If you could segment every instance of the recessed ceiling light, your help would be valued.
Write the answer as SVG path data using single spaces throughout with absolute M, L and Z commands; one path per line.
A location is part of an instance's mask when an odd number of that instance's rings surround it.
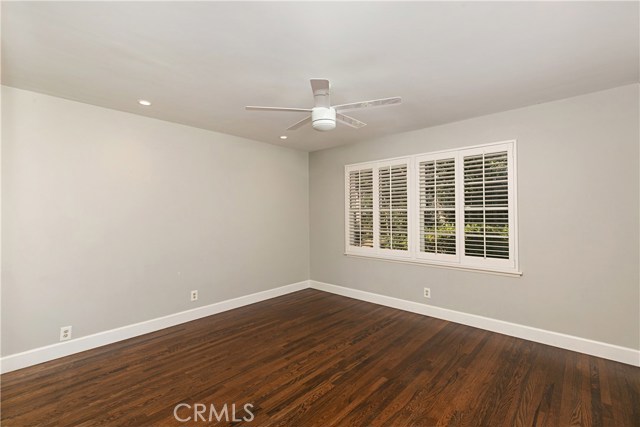
M 138 102 L 141 105 L 146 106 L 150 106 L 151 104 L 151 102 L 147 100 L 143 99 L 139 99 Z
M 281 137 L 280 135 L 280 139 L 284 140 L 288 138 L 287 137 L 286 135 L 282 135 Z

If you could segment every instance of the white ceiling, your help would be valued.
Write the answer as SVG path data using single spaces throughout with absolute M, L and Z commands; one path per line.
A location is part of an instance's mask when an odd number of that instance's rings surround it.
M 2 84 L 272 143 L 313 150 L 370 139 L 382 135 L 426 127 L 639 81 L 638 2 L 535 2 L 456 3 L 428 2 L 135 2 L 2 2 Z M 244 105 L 307 107 L 313 106 L 309 78 L 329 78 L 332 83 L 333 104 L 395 96 L 403 97 L 403 105 L 354 112 L 350 115 L 369 124 L 358 130 L 338 125 L 337 130 L 323 134 L 308 127 L 286 133 L 284 129 L 305 116 L 300 113 L 248 112 Z M 151 99 L 153 106 L 145 108 L 136 103 L 139 98 Z M 290 137 L 284 142 L 278 138 L 285 133 Z

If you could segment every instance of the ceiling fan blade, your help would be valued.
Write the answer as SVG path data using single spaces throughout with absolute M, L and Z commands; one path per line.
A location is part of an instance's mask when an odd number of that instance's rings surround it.
M 340 113 L 336 113 L 336 119 L 341 122 L 349 126 L 357 129 L 366 126 L 366 123 L 360 121 L 354 118 L 345 115 Z
M 246 110 L 259 111 L 278 111 L 299 112 L 310 112 L 313 110 L 309 109 L 296 108 L 274 107 L 250 106 L 246 106 L 245 108 Z
M 321 107 L 330 108 L 330 84 L 329 80 L 325 79 L 312 79 L 310 80 L 314 98 L 314 107 Z
M 310 116 L 309 116 L 304 119 L 287 128 L 287 130 L 295 130 L 312 121 L 312 117 Z
M 385 106 L 389 105 L 400 104 L 402 100 L 400 97 L 394 97 L 388 98 L 353 103 L 337 105 L 332 107 L 337 111 L 351 110 L 354 109 L 376 107 Z
M 325 79 L 310 79 L 311 85 L 314 94 L 315 96 L 316 92 L 321 91 L 328 92 L 330 89 L 330 84 L 329 80 Z

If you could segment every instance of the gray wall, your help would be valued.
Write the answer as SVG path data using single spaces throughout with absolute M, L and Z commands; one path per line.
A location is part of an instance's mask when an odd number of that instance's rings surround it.
M 310 154 L 311 279 L 423 303 L 422 288 L 428 285 L 432 292 L 432 305 L 637 349 L 640 345 L 639 242 L 639 86 L 635 84 L 605 91 L 379 139 L 364 143 L 315 152 Z M 346 164 L 505 140 L 517 139 L 519 234 L 520 266 L 525 275 L 518 278 L 344 256 L 344 211 L 343 168 Z
M 73 324 L 75 338 L 309 278 L 309 229 L 311 233 L 311 279 L 421 302 L 422 287 L 431 286 L 433 305 L 634 348 L 640 348 L 639 233 L 639 85 L 632 85 L 606 91 L 314 153 L 306 153 L 11 88 L 2 87 L 2 355 L 6 355 L 58 342 L 59 327 Z M 481 273 L 344 257 L 343 168 L 345 164 L 510 139 L 518 138 L 520 257 L 523 278 L 510 278 Z M 190 289 L 200 290 L 200 300 L 193 304 L 187 299 Z
M 298 151 L 6 87 L 2 87 L 2 354 L 6 355 L 58 342 L 60 326 L 72 325 L 74 338 L 308 279 L 309 272 L 308 187 L 308 153 Z M 199 289 L 199 300 L 191 304 L 188 292 Z

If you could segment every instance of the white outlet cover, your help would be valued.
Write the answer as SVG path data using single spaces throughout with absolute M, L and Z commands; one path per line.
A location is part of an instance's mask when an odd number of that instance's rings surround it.
M 196 301 L 198 298 L 198 291 L 196 290 L 192 290 L 191 293 L 191 301 Z
M 430 288 L 424 288 L 424 297 L 427 298 L 431 298 L 431 295 Z
M 60 341 L 63 341 L 71 339 L 72 335 L 72 326 L 68 326 L 64 327 L 61 327 L 60 330 Z

